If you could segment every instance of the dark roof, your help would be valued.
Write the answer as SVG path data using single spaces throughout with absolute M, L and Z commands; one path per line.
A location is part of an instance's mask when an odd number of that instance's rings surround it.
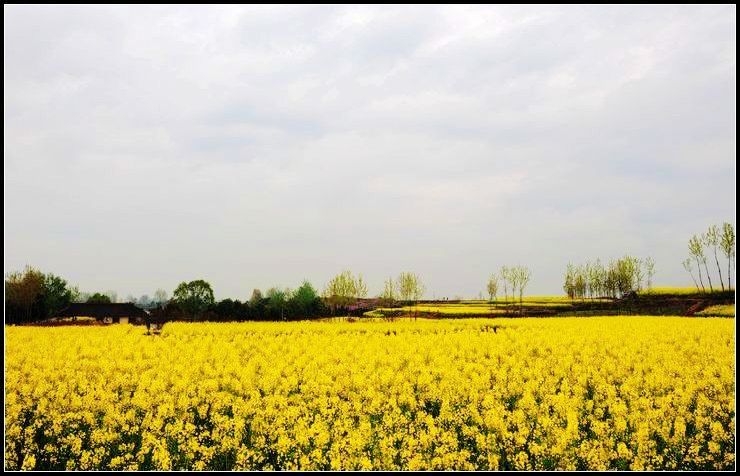
M 53 317 L 93 317 L 97 318 L 112 317 L 144 317 L 148 314 L 144 310 L 131 303 L 73 303 L 58 313 Z

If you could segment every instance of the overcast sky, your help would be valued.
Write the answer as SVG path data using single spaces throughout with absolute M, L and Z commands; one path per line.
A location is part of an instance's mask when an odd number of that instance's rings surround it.
M 4 17 L 4 271 L 31 265 L 59 274 L 86 291 L 115 289 L 120 297 L 173 289 L 181 280 L 207 279 L 218 297 L 248 298 L 253 288 L 296 287 L 305 277 L 322 290 L 329 277 L 346 268 L 365 275 L 372 295 L 381 292 L 384 279 L 407 269 L 421 275 L 429 297 L 478 296 L 491 272 L 503 265 L 527 264 L 532 269 L 531 294 L 560 294 L 566 263 L 631 255 L 654 257 L 660 285 L 687 285 L 692 282 L 681 266 L 688 238 L 713 223 L 735 222 L 736 6 L 518 7 L 61 7 L 5 6 Z

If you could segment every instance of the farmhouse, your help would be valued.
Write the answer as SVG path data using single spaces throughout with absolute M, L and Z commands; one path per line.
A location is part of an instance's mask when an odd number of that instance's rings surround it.
M 59 318 L 72 317 L 91 317 L 96 319 L 105 323 L 120 323 L 125 324 L 131 322 L 144 322 L 148 316 L 147 312 L 131 303 L 73 303 L 53 317 Z

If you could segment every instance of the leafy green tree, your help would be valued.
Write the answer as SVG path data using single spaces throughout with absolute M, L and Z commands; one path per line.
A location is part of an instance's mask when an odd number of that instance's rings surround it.
M 609 294 L 612 298 L 616 298 L 619 296 L 620 288 L 620 284 L 624 279 L 620 276 L 620 272 L 618 264 L 618 260 L 616 261 L 610 260 L 608 267 L 607 277 L 607 281 L 609 289 Z
M 689 253 L 696 261 L 700 284 L 703 292 L 705 289 L 702 278 L 701 265 L 702 262 L 706 263 L 706 258 L 704 252 L 704 246 L 701 238 L 695 235 L 689 240 Z M 711 288 L 711 279 L 710 281 L 710 290 Z
M 424 293 L 424 287 L 420 279 L 416 274 L 409 272 L 403 272 L 399 274 L 397 284 L 400 298 L 405 301 L 418 301 Z
M 216 315 L 221 321 L 240 320 L 246 318 L 245 311 L 243 304 L 238 300 L 233 300 L 227 298 L 220 301 L 214 305 L 213 310 Z
M 363 299 L 367 297 L 368 293 L 368 288 L 361 274 L 357 278 L 355 286 L 355 298 L 359 300 L 359 299 Z
M 391 305 L 395 302 L 396 296 L 396 286 L 392 278 L 388 278 L 384 284 L 384 289 L 383 293 L 381 297 L 385 305 Z
M 293 292 L 290 301 L 290 307 L 295 316 L 304 318 L 313 316 L 320 310 L 319 301 L 320 303 L 320 298 L 316 289 L 306 280 L 304 280 L 300 287 Z
M 489 301 L 493 302 L 496 297 L 498 290 L 498 278 L 495 274 L 491 274 L 488 281 L 487 285 L 487 289 L 489 296 Z
M 324 291 L 324 297 L 327 301 L 331 309 L 333 315 L 339 309 L 345 308 L 352 303 L 358 294 L 358 283 L 351 271 L 345 270 L 331 279 L 328 283 Z
M 43 299 L 43 306 L 47 317 L 51 317 L 69 305 L 72 301 L 74 297 L 74 293 L 73 289 L 69 288 L 65 279 L 50 273 L 44 276 L 42 293 Z
M 13 272 L 6 275 L 5 284 L 5 292 L 6 312 L 13 321 L 24 322 L 28 322 L 36 318 L 43 317 L 43 311 L 39 312 L 39 303 L 43 298 L 45 275 L 38 270 L 30 266 L 27 266 L 23 272 Z
M 730 223 L 723 223 L 722 233 L 720 241 L 720 246 L 723 253 L 728 261 L 728 289 L 731 289 L 731 263 L 734 265 L 736 241 L 734 229 Z
M 567 296 L 571 299 L 575 299 L 575 268 L 573 264 L 569 263 L 567 264 L 563 288 Z
M 173 301 L 185 312 L 192 317 L 200 316 L 215 303 L 214 293 L 209 283 L 203 280 L 196 280 L 189 282 L 183 282 L 178 285 L 173 294 Z
M 635 276 L 635 271 L 639 264 L 631 257 L 627 256 L 616 261 L 616 281 L 617 289 L 620 295 L 623 296 L 637 288 Z
M 257 320 L 261 320 L 266 318 L 265 312 L 266 304 L 267 299 L 265 299 L 260 289 L 254 289 L 250 298 L 248 308 L 249 306 L 249 314 L 251 318 Z
M 605 292 L 606 270 L 600 259 L 597 259 L 590 267 L 589 283 L 590 295 L 593 297 L 598 297 L 603 296 Z
M 98 303 L 96 304 L 105 303 L 111 303 L 111 301 L 110 297 L 106 294 L 100 293 L 101 292 L 96 292 L 90 296 L 86 301 L 88 303 Z
M 579 298 L 603 296 L 614 298 L 641 290 L 647 276 L 648 286 L 652 286 L 652 279 L 654 271 L 654 264 L 651 258 L 644 260 L 630 256 L 626 256 L 615 261 L 610 261 L 605 267 L 598 259 L 593 263 L 575 266 L 571 264 L 567 266 L 563 288 L 566 293 L 571 299 Z M 520 287 L 526 280 L 521 279 L 526 276 L 521 269 L 512 268 L 516 275 L 515 279 L 516 285 Z
M 80 303 L 86 303 L 91 298 L 92 294 L 88 292 L 83 291 L 79 291 L 81 292 L 78 292 L 77 297 L 73 302 Z
M 642 290 L 643 283 L 644 279 L 644 273 L 642 260 L 638 258 L 632 257 L 633 266 L 634 286 L 634 290 L 638 291 L 638 292 Z
M 275 317 L 279 317 L 280 320 L 286 320 L 285 311 L 287 302 L 290 296 L 290 291 L 281 289 L 276 287 L 272 287 L 265 293 L 268 300 L 268 304 L 267 306 L 271 313 Z
M 420 278 L 416 274 L 409 272 L 403 272 L 398 275 L 397 286 L 400 298 L 405 301 L 414 301 L 414 314 L 416 317 L 418 302 L 424 294 L 425 288 Z
M 76 284 L 75 286 L 70 286 L 69 288 L 71 296 L 70 301 L 71 303 L 75 303 L 84 302 L 81 298 L 82 294 L 79 290 L 79 288 Z
M 588 286 L 587 276 L 585 270 L 584 266 L 580 265 L 575 268 L 574 290 L 575 296 L 581 299 L 585 299 L 586 293 Z M 516 278 L 513 279 L 516 280 Z
M 252 304 L 260 302 L 263 298 L 263 297 L 262 293 L 260 289 L 253 289 L 253 291 L 249 302 Z

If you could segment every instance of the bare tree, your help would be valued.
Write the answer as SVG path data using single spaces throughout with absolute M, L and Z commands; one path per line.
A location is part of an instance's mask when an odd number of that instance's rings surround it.
M 520 315 L 524 314 L 523 313 L 523 293 L 531 278 L 531 272 L 528 267 L 522 266 L 518 266 L 513 268 L 514 280 L 519 289 L 520 305 Z
M 644 273 L 642 265 L 642 260 L 633 257 L 634 269 L 633 273 L 635 282 L 635 291 L 641 291 L 644 278 Z
M 712 283 L 711 276 L 708 270 L 706 254 L 704 249 L 707 244 L 706 234 L 702 234 L 699 238 L 699 241 L 701 249 L 700 259 L 701 263 L 703 263 L 705 271 L 706 276 L 710 287 L 710 292 L 713 292 L 713 287 Z
M 703 292 L 705 292 L 705 288 L 703 283 L 700 263 L 702 259 L 705 261 L 704 253 L 703 249 L 703 245 L 700 238 L 695 235 L 689 240 L 689 252 L 696 262 L 700 285 Z
M 500 270 L 500 274 L 504 287 L 504 302 L 508 304 L 508 293 L 509 273 L 509 269 L 506 265 L 502 266 Z
M 711 225 L 708 229 L 704 236 L 704 242 L 707 246 L 712 248 L 717 268 L 722 291 L 724 291 L 724 285 L 722 277 L 721 270 L 718 259 L 717 253 L 717 249 L 720 243 L 720 233 L 718 225 Z
M 384 284 L 384 289 L 383 293 L 381 297 L 385 301 L 386 305 L 390 305 L 394 302 L 396 297 L 395 284 L 392 278 L 387 279 Z
M 696 279 L 694 278 L 691 261 L 691 258 L 688 258 L 682 262 L 682 264 L 684 268 L 690 275 L 697 289 L 698 290 L 699 290 L 699 286 L 697 283 Z
M 117 292 L 112 290 L 108 290 L 103 294 L 109 298 L 111 303 L 115 303 L 118 302 Z
M 155 291 L 154 295 L 153 304 L 160 308 L 164 307 L 168 300 L 168 296 L 166 291 L 160 288 Z
M 647 289 L 650 290 L 652 289 L 653 279 L 655 272 L 655 263 L 652 257 L 647 257 L 644 261 L 646 278 L 647 282 Z
M 518 267 L 514 266 L 508 269 L 508 273 L 509 282 L 512 292 L 512 303 L 515 307 L 516 300 L 517 288 L 519 284 L 519 278 Z
M 143 294 L 136 302 L 136 304 L 140 307 L 144 309 L 151 309 L 154 305 L 154 304 L 151 298 L 146 294 Z

